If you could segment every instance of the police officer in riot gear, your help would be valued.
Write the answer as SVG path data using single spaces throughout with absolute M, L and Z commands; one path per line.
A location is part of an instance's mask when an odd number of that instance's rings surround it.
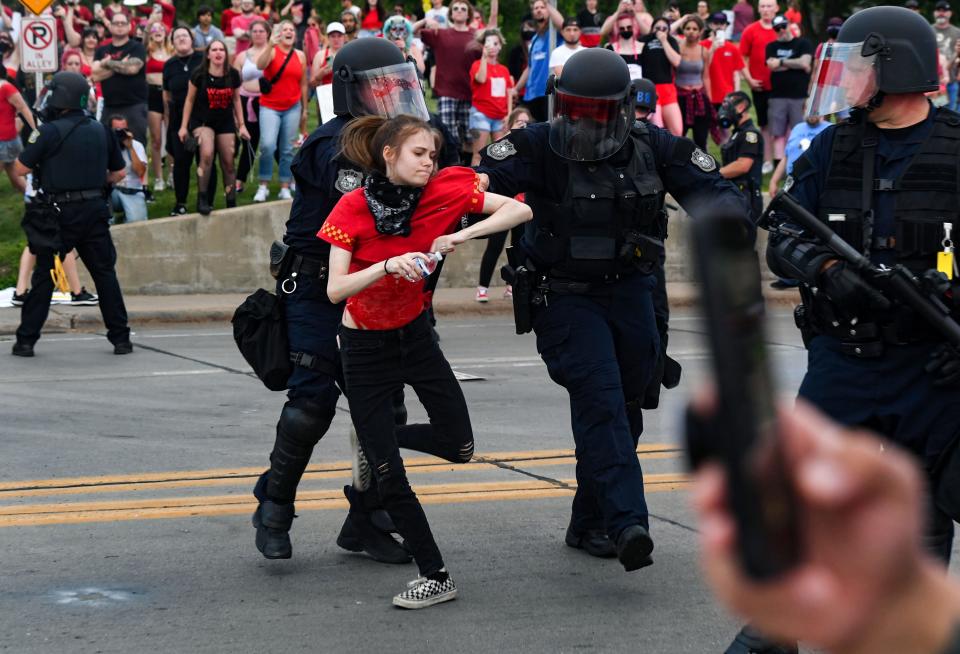
M 510 260 L 515 272 L 514 295 L 518 320 L 531 309 L 520 302 L 530 296 L 533 308 L 531 325 L 537 336 L 537 346 L 552 379 L 569 391 L 577 456 L 577 489 L 566 543 L 596 556 L 617 556 L 627 571 L 651 565 L 651 539 L 641 471 L 635 450 L 642 428 L 642 406 L 648 385 L 653 383 L 660 350 L 652 297 L 662 244 L 651 232 L 655 229 L 668 190 L 694 215 L 709 202 L 712 209 L 749 212 L 742 194 L 717 174 L 715 160 L 688 140 L 634 120 L 635 91 L 625 62 L 610 50 L 588 49 L 571 56 L 554 88 L 552 120 L 515 131 L 486 147 L 479 171 L 489 174 L 491 191 L 512 196 L 522 191 L 535 214 Z
M 50 271 L 54 266 L 54 256 L 62 256 L 75 248 L 93 278 L 99 297 L 99 305 L 115 355 L 132 353 L 126 310 L 115 269 L 116 251 L 109 233 L 110 211 L 106 200 L 108 183 L 122 179 L 125 166 L 119 146 L 113 133 L 86 113 L 89 85 L 80 74 L 59 71 L 48 83 L 41 101 L 40 114 L 45 123 L 29 137 L 27 145 L 15 163 L 15 172 L 21 176 L 33 172 L 38 193 L 27 205 L 23 223 L 30 249 L 38 256 L 31 283 L 32 289 L 23 305 L 21 323 L 17 331 L 12 354 L 30 358 L 49 312 L 53 286 Z
M 340 155 L 339 134 L 352 118 L 372 113 L 390 116 L 410 113 L 427 119 L 427 111 L 414 66 L 405 61 L 399 49 L 387 40 L 367 39 L 346 44 L 334 59 L 333 101 L 336 117 L 314 130 L 299 150 L 291 166 L 297 188 L 283 239 L 288 249 L 280 265 L 277 292 L 283 301 L 294 371 L 288 382 L 288 399 L 278 420 L 275 445 L 270 457 L 271 467 L 259 479 L 253 492 L 260 503 L 253 518 L 257 547 L 266 558 L 289 558 L 292 554 L 289 532 L 294 515 L 294 502 L 297 488 L 315 446 L 331 425 L 342 386 L 336 338 L 344 305 L 331 303 L 325 291 L 329 245 L 316 236 L 327 216 L 342 195 L 362 186 L 365 171 Z M 363 551 L 382 563 L 405 563 L 411 560 L 409 553 L 390 535 L 394 528 L 380 504 L 376 488 L 365 488 L 370 478 L 358 447 L 352 442 L 355 461 L 354 484 L 343 489 L 351 507 L 336 543 L 349 551 Z M 401 395 L 394 399 L 400 425 L 406 420 Z M 405 447 L 402 433 L 397 433 L 398 442 Z M 456 148 L 447 158 L 457 159 Z
M 762 170 L 764 141 L 760 131 L 754 124 L 748 113 L 752 104 L 749 96 L 741 91 L 734 91 L 726 96 L 717 113 L 719 125 L 724 129 L 732 127 L 733 131 L 729 140 L 721 146 L 721 162 L 720 175 L 732 181 L 748 199 L 751 205 L 751 216 L 754 222 L 758 221 L 763 210 L 762 188 Z
M 784 190 L 877 265 L 903 264 L 918 278 L 930 280 L 940 258 L 943 275 L 933 275 L 958 298 L 956 267 L 948 248 L 950 231 L 960 218 L 960 115 L 931 105 L 924 94 L 938 89 L 936 40 L 932 29 L 921 16 L 902 7 L 882 6 L 858 11 L 842 25 L 836 42 L 825 44 L 807 109 L 808 115 L 825 116 L 852 109 L 851 119 L 823 130 L 796 163 Z M 959 475 L 954 466 L 944 464 L 960 436 L 960 355 L 909 309 L 890 300 L 825 247 L 789 226 L 771 235 L 766 256 L 775 274 L 801 280 L 802 303 L 795 314 L 809 352 L 808 369 L 798 393 L 843 424 L 870 427 L 913 453 L 930 474 L 931 494 L 928 546 L 944 560 L 949 560 L 957 509 L 941 499 L 955 493 Z M 729 652 L 780 651 L 734 644 Z

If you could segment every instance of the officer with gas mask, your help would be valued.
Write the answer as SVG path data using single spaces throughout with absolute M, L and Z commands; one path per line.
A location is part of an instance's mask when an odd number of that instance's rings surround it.
M 932 106 L 924 94 L 938 89 L 936 38 L 922 16 L 899 6 L 879 6 L 858 11 L 843 23 L 835 42 L 824 44 L 806 114 L 824 116 L 851 110 L 851 118 L 820 133 L 796 162 L 784 190 L 877 266 L 900 264 L 941 293 L 956 318 L 958 291 L 949 235 L 960 219 L 960 114 Z M 958 476 L 955 453 L 960 431 L 960 354 L 913 311 L 889 297 L 815 239 L 789 225 L 771 234 L 766 258 L 774 274 L 801 280 L 802 304 L 795 315 L 808 349 L 808 368 L 798 394 L 842 424 L 868 426 L 914 454 L 930 474 L 931 485 L 927 539 L 930 550 L 945 561 L 949 560 L 957 510 Z M 773 646 L 762 647 L 749 633 L 727 651 L 736 654 L 785 651 Z M 790 223 L 784 215 L 772 219 Z
M 752 104 L 748 95 L 741 91 L 733 91 L 725 97 L 717 113 L 719 125 L 724 129 L 733 128 L 730 139 L 721 146 L 722 166 L 719 171 L 721 176 L 732 181 L 749 200 L 751 207 L 751 216 L 754 222 L 758 221 L 763 209 L 762 190 L 762 173 L 764 140 L 760 130 L 754 124 L 748 113 Z
M 316 129 L 298 150 L 291 167 L 297 186 L 281 247 L 274 248 L 278 259 L 272 262 L 278 273 L 277 295 L 282 299 L 294 371 L 288 382 L 288 398 L 278 421 L 270 469 L 262 474 L 253 490 L 259 504 L 253 517 L 257 547 L 266 558 L 277 559 L 292 557 L 290 535 L 297 487 L 317 443 L 333 421 L 342 383 L 336 337 L 344 305 L 330 303 L 326 291 L 329 245 L 315 236 L 342 195 L 362 186 L 366 177 L 364 169 L 341 156 L 339 142 L 340 131 L 354 118 L 372 113 L 389 117 L 406 114 L 429 118 L 416 70 L 393 43 L 377 38 L 347 43 L 334 58 L 333 100 L 336 117 Z M 380 562 L 407 563 L 412 557 L 389 533 L 395 529 L 381 505 L 375 488 L 369 486 L 371 476 L 355 439 L 351 439 L 354 461 L 354 483 L 343 489 L 351 507 L 336 543 L 349 551 L 363 551 Z M 440 160 L 459 161 L 456 146 L 442 150 Z M 406 422 L 402 396 L 394 398 L 399 424 Z M 398 443 L 405 448 L 402 432 L 397 432 Z
M 634 120 L 636 93 L 625 62 L 611 50 L 589 49 L 576 53 L 566 63 L 561 77 L 547 85 L 554 98 L 551 120 L 515 131 L 486 147 L 479 171 L 489 175 L 491 191 L 512 196 L 523 191 L 535 214 L 520 242 L 511 252 L 506 277 L 512 277 L 518 333 L 532 328 L 550 377 L 569 392 L 577 460 L 577 488 L 566 544 L 598 557 L 617 557 L 628 572 L 651 564 L 652 545 L 641 470 L 635 451 L 642 428 L 642 408 L 648 385 L 653 383 L 661 350 L 652 297 L 663 244 L 654 234 L 667 190 L 695 217 L 704 208 L 749 213 L 743 196 L 717 173 L 716 161 L 688 140 Z
M 13 167 L 17 176 L 32 173 L 38 192 L 26 206 L 23 224 L 30 248 L 37 258 L 29 292 L 22 308 L 22 315 L 12 352 L 16 356 L 31 357 L 48 314 L 53 287 L 50 271 L 54 268 L 54 258 L 76 249 L 95 283 L 108 340 L 113 344 L 115 355 L 132 353 L 126 310 L 115 269 L 116 253 L 109 231 L 110 210 L 107 203 L 107 184 L 123 179 L 125 164 L 113 132 L 85 113 L 90 86 L 80 74 L 59 71 L 47 84 L 39 108 L 42 125 L 32 135 Z

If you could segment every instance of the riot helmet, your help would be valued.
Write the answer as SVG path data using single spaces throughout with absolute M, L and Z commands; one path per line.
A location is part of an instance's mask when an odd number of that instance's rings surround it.
M 62 110 L 83 110 L 87 108 L 90 86 L 84 77 L 78 73 L 61 71 L 55 74 L 45 85 L 37 102 L 38 113 L 43 120 L 48 121 L 53 120 Z
M 549 143 L 554 152 L 563 158 L 575 161 L 597 161 L 609 157 L 618 151 L 626 141 L 634 121 L 634 102 L 636 97 L 627 65 L 620 56 L 607 49 L 592 48 L 578 51 L 565 63 L 561 76 L 548 85 L 548 93 L 555 95 L 550 120 Z
M 635 111 L 646 111 L 649 116 L 656 112 L 658 98 L 655 84 L 647 78 L 640 78 L 633 80 L 633 88 L 636 97 L 635 102 Z
M 739 125 L 742 115 L 750 110 L 752 102 L 749 96 L 744 91 L 734 91 L 725 96 L 722 103 L 717 112 L 718 123 L 720 127 L 726 129 L 734 126 Z M 742 109 L 738 108 L 742 105 L 746 105 Z
M 825 44 L 813 75 L 814 84 L 807 106 L 806 117 L 825 116 L 853 108 L 870 109 L 879 105 L 884 94 L 925 93 L 938 90 L 938 51 L 933 29 L 921 15 L 900 6 L 878 6 L 859 11 L 843 22 L 835 42 Z
M 345 44 L 336 55 L 333 62 L 333 93 L 334 112 L 341 116 L 379 115 L 389 118 L 404 114 L 427 120 L 429 116 L 415 65 L 407 61 L 397 46 L 386 39 L 361 39 Z

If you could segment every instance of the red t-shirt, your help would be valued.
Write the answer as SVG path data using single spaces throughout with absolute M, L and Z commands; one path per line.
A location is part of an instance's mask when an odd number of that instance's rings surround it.
M 789 23 L 793 23 L 799 25 L 802 23 L 802 13 L 798 10 L 791 7 L 783 14 Z
M 278 111 L 285 111 L 301 101 L 301 82 L 304 73 L 302 64 L 298 55 L 295 50 L 279 80 L 274 83 L 270 93 L 260 95 L 260 105 Z M 278 46 L 274 46 L 274 56 L 271 62 L 263 72 L 263 77 L 271 81 L 285 61 L 287 55 Z
M 509 91 L 514 85 L 511 75 L 507 67 L 501 64 L 488 64 L 486 81 L 482 84 L 476 82 L 475 76 L 481 65 L 481 61 L 477 59 L 472 65 L 469 72 L 472 94 L 472 105 L 490 119 L 495 120 L 502 120 L 507 117 L 507 100 Z
M 475 32 L 471 30 L 461 31 L 450 28 L 436 30 L 424 29 L 421 33 L 421 39 L 426 46 L 433 49 L 436 65 L 435 92 L 438 97 L 447 97 L 470 101 L 471 91 L 469 72 L 472 62 L 481 56 L 479 45 L 474 40 Z
M 736 72 L 744 68 L 744 63 L 736 44 L 727 41 L 713 53 L 708 71 L 711 84 L 710 102 L 714 104 L 720 104 L 725 96 L 734 90 L 734 77 Z M 708 49 L 712 47 L 712 39 L 703 40 L 701 45 Z
M 748 62 L 748 68 L 751 76 L 756 80 L 762 82 L 763 91 L 771 90 L 770 70 L 766 64 L 766 45 L 776 40 L 776 33 L 772 28 L 768 29 L 764 28 L 760 20 L 748 25 L 742 34 L 740 44 L 740 52 Z
M 231 7 L 223 10 L 221 15 L 220 28 L 224 33 L 225 36 L 233 36 L 233 29 L 232 22 L 233 18 L 242 15 L 240 12 L 234 11 Z
M 360 27 L 363 29 L 373 31 L 379 31 L 382 29 L 383 23 L 376 10 L 370 10 L 363 18 Z
M 18 93 L 18 88 L 12 83 L 8 82 L 0 83 L 0 141 L 8 141 L 17 137 L 17 131 L 15 123 L 16 113 L 16 109 L 9 102 L 9 98 Z
M 449 167 L 440 171 L 426 186 L 410 222 L 410 236 L 385 235 L 378 232 L 366 202 L 363 189 L 357 189 L 343 196 L 328 216 L 317 236 L 329 243 L 352 253 L 349 273 L 353 273 L 390 258 L 410 252 L 427 252 L 437 237 L 455 232 L 460 219 L 464 214 L 479 212 L 484 202 L 484 194 L 479 189 L 479 177 L 474 170 L 464 167 Z M 425 309 L 425 280 L 413 282 L 387 275 L 347 300 L 346 308 L 358 326 L 367 329 L 386 330 L 399 328 L 411 322 Z

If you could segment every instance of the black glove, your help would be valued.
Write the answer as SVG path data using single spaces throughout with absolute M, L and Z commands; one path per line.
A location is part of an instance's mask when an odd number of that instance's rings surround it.
M 933 386 L 938 387 L 944 387 L 960 384 L 960 351 L 950 345 L 944 344 L 934 350 L 931 354 L 929 362 L 925 365 L 925 371 L 934 376 Z
M 891 306 L 889 301 L 883 295 L 868 284 L 856 271 L 849 268 L 847 262 L 839 261 L 820 273 L 818 282 L 820 288 L 842 313 L 851 317 L 859 317 L 877 310 L 886 310 Z

